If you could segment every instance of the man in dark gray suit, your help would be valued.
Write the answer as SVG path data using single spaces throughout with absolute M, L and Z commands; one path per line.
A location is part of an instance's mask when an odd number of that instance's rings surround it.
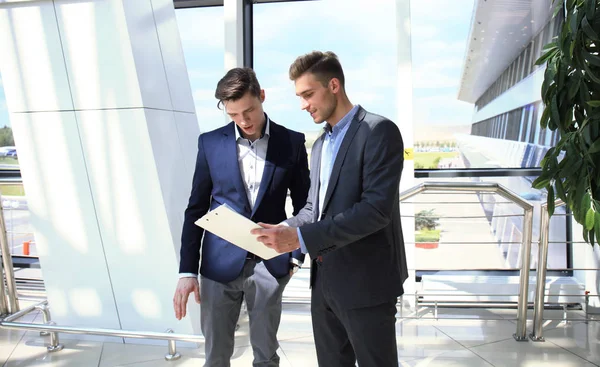
M 310 254 L 312 295 L 311 306 L 313 329 L 319 366 L 328 367 L 354 367 L 357 360 L 360 367 L 377 367 L 398 366 L 395 323 L 397 297 L 403 294 L 403 283 L 408 275 L 399 212 L 399 185 L 403 163 L 403 142 L 398 127 L 389 119 L 368 112 L 360 106 L 352 104 L 345 93 L 343 69 L 335 53 L 315 51 L 297 58 L 290 68 L 290 77 L 295 83 L 296 94 L 300 97 L 302 109 L 309 112 L 315 123 L 326 122 L 324 132 L 313 145 L 311 156 L 311 186 L 306 206 L 294 217 L 279 226 L 260 223 L 264 228 L 253 230 L 259 241 L 281 253 L 289 252 L 299 248 Z

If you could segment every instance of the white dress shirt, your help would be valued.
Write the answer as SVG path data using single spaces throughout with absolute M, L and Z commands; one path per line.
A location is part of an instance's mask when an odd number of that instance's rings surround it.
M 248 139 L 242 137 L 237 126 L 235 128 L 238 162 L 241 176 L 247 195 L 251 209 L 253 209 L 256 202 L 257 197 L 264 170 L 267 151 L 270 133 L 270 120 L 266 116 L 266 125 L 264 131 L 260 138 L 252 142 Z

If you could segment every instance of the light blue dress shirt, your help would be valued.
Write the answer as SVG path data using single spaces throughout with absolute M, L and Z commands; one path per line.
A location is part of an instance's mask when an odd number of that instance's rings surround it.
M 320 218 L 333 166 L 339 150 L 350 125 L 358 109 L 358 106 L 354 106 L 333 128 L 327 123 L 324 129 L 325 131 L 325 136 L 322 147 L 321 154 L 320 172 L 318 202 L 317 210 Z M 299 228 L 297 228 L 297 232 L 301 248 L 302 253 L 306 254 L 308 252 Z

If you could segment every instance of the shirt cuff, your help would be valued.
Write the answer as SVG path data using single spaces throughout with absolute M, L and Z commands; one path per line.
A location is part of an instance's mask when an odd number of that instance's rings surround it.
M 297 229 L 296 227 L 298 238 L 300 243 L 301 251 L 303 254 L 307 254 L 308 252 L 305 244 L 299 227 Z
M 278 224 L 280 225 L 284 225 L 282 226 L 290 227 L 290 225 L 286 222 L 288 221 L 283 221 Z
M 182 278 L 197 278 L 198 276 L 197 274 L 191 273 L 180 273 L 179 276 L 180 280 Z
M 302 267 L 303 263 L 304 262 L 302 262 L 297 259 L 293 257 L 290 258 L 290 263 L 294 265 L 296 265 L 300 267 Z

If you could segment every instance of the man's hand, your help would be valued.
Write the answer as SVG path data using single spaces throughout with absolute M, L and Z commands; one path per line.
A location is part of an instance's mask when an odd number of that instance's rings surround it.
M 200 296 L 199 284 L 197 278 L 185 277 L 187 278 L 180 278 L 178 282 L 177 286 L 173 300 L 173 304 L 175 312 L 176 317 L 179 321 L 180 319 L 186 316 L 186 308 L 188 300 L 190 293 L 194 292 L 196 301 L 199 305 L 201 301 Z
M 300 248 L 300 245 L 296 228 L 280 225 L 270 225 L 272 224 L 257 223 L 263 228 L 251 230 L 251 234 L 258 235 L 257 241 L 261 242 L 270 248 L 272 248 L 279 253 L 287 253 Z

